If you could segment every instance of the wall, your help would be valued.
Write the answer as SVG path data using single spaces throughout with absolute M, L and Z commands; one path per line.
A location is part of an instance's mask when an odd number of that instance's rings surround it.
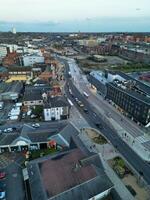
M 56 120 L 60 120 L 61 118 L 62 113 L 63 115 L 63 107 L 58 107 L 60 108 L 52 108 L 44 109 L 44 117 L 45 121 L 51 121 L 52 119 L 52 118 Z
M 26 66 L 31 66 L 36 63 L 44 63 L 44 57 L 42 56 L 26 56 L 24 57 L 23 58 L 23 65 Z
M 37 100 L 33 101 L 25 101 L 22 103 L 26 106 L 32 106 L 39 105 L 43 105 L 43 100 Z

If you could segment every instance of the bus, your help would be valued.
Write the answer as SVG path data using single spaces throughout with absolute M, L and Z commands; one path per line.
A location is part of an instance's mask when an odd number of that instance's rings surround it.
M 90 96 L 85 92 L 83 92 L 83 95 L 87 98 Z
M 73 104 L 71 100 L 69 99 L 67 99 L 71 107 L 72 105 L 73 107 Z

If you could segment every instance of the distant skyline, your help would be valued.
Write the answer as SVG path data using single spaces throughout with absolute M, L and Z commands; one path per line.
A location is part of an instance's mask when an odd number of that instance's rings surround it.
M 104 31 L 109 32 L 121 31 L 150 32 L 150 14 L 149 10 L 150 6 L 150 0 L 125 0 L 127 1 L 116 0 L 53 0 L 1 0 L 0 5 L 0 31 L 7 31 L 11 30 L 12 26 L 15 26 L 17 31 L 22 32 L 30 31 L 39 32 L 54 32 L 58 31 L 65 32 L 83 31 L 96 32 Z

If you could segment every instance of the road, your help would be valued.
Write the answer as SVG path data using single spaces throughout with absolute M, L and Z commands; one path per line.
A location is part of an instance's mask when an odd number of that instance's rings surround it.
M 150 165 L 146 162 L 141 159 L 125 142 L 121 139 L 113 128 L 105 121 L 104 121 L 102 116 L 98 111 L 79 91 L 73 84 L 71 79 L 67 78 L 67 80 L 69 83 L 69 85 L 74 95 L 74 97 L 76 97 L 81 101 L 82 101 L 86 108 L 88 108 L 88 114 L 84 113 L 82 109 L 75 103 L 75 99 L 69 94 L 68 88 L 66 85 L 65 90 L 67 95 L 71 100 L 86 120 L 91 127 L 93 128 L 97 128 L 95 124 L 95 120 L 98 120 L 102 125 L 103 123 L 103 128 L 104 129 L 100 130 L 120 153 L 128 162 L 143 178 L 147 183 L 149 186 L 150 184 Z M 66 69 L 67 71 L 68 69 L 68 65 L 66 62 Z M 67 77 L 68 77 L 67 72 L 66 70 L 66 76 Z M 80 78 L 80 73 L 79 75 L 79 80 Z
M 137 132 L 137 136 L 144 135 L 144 132 L 133 122 L 129 119 L 124 116 L 111 105 L 110 105 L 108 101 L 104 100 L 104 99 L 102 96 L 98 95 L 94 95 L 89 88 L 90 87 L 88 81 L 87 81 L 85 76 L 80 73 L 82 73 L 80 69 L 78 67 L 74 60 L 70 60 L 69 62 L 71 73 L 72 74 L 74 83 L 81 93 L 83 93 L 83 91 L 87 92 L 89 95 L 88 101 L 94 106 L 96 105 L 99 109 L 100 108 L 102 114 L 107 115 L 109 114 L 114 120 L 128 132 L 135 136 Z M 124 120 L 121 120 L 122 119 Z

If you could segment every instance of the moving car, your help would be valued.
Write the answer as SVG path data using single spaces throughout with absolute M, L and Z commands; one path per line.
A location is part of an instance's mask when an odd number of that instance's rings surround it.
M 101 123 L 99 122 L 95 122 L 96 127 L 100 129 L 103 129 L 103 127 Z
M 83 103 L 80 101 L 78 101 L 78 105 L 81 107 L 84 107 Z
M 86 113 L 88 113 L 88 109 L 84 108 L 83 111 Z

